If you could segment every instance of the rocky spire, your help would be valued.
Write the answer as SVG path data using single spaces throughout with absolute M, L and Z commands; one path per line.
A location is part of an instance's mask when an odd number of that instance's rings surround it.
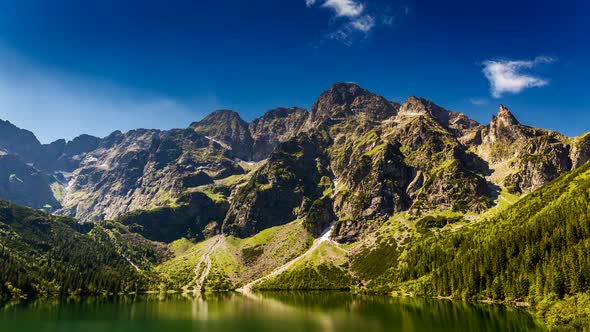
M 500 104 L 498 113 L 492 120 L 492 124 L 501 125 L 505 127 L 507 127 L 520 124 L 516 117 L 511 113 L 509 109 L 502 104 Z

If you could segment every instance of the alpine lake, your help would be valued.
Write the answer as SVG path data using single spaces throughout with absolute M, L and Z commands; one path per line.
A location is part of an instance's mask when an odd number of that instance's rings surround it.
M 502 305 L 480 304 L 470 304 L 455 301 L 352 294 L 347 292 L 262 292 L 247 294 L 226 292 L 222 293 L 184 294 L 147 294 L 124 296 L 87 297 L 56 300 L 37 300 L 4 303 L 0 308 L 0 331 L 81 332 L 99 332 L 201 331 L 213 332 L 222 331 L 279 331 L 339 331 L 406 331 L 411 332 L 434 331 L 545 331 L 544 327 L 527 311 Z

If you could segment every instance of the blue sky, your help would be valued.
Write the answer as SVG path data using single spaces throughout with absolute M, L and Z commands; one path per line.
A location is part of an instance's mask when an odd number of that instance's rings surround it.
M 585 20 L 590 12 L 586 1 L 424 0 L 292 0 L 270 1 L 243 0 L 93 1 L 0 0 L 0 117 L 35 132 L 43 143 L 62 137 L 70 139 L 82 133 L 104 136 L 116 129 L 184 127 L 215 109 L 228 108 L 238 111 L 248 121 L 277 106 L 302 106 L 309 109 L 319 94 L 335 82 L 354 82 L 399 103 L 411 95 L 423 96 L 449 109 L 463 112 L 486 125 L 500 102 L 507 105 L 523 123 L 558 130 L 571 136 L 590 131 L 589 77 L 590 29 Z

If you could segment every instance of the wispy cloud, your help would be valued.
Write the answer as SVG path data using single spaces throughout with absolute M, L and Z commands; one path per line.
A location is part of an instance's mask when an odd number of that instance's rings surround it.
M 365 8 L 364 4 L 357 2 L 353 0 L 327 0 L 323 3 L 322 7 L 334 9 L 336 17 L 350 17 L 354 18 L 360 16 L 363 12 Z
M 82 133 L 104 136 L 115 130 L 127 130 L 141 127 L 166 129 L 178 127 L 182 128 L 187 127 L 190 122 L 198 119 L 220 105 L 214 96 L 197 97 L 187 103 L 168 96 L 137 90 L 106 81 L 98 81 L 80 76 L 48 69 L 37 65 L 26 59 L 0 48 L 0 119 L 11 121 L 20 127 L 33 131 L 42 142 L 47 143 L 59 138 L 70 139 Z
M 489 101 L 485 98 L 473 97 L 474 98 L 470 98 L 469 101 L 470 103 L 476 106 L 480 106 L 487 105 Z
M 327 38 L 339 41 L 350 46 L 357 40 L 361 38 L 366 38 L 371 31 L 379 25 L 392 25 L 399 13 L 403 15 L 408 15 L 410 9 L 406 6 L 400 7 L 400 10 L 392 11 L 391 6 L 387 6 L 380 8 L 377 6 L 370 6 L 369 3 L 358 0 L 305 0 L 306 6 L 311 8 L 320 3 L 319 7 L 330 9 L 334 14 L 332 22 L 333 28 L 331 32 L 327 34 Z
M 549 80 L 544 78 L 539 77 L 531 73 L 525 73 L 524 70 L 530 70 L 542 64 L 549 64 L 558 60 L 556 58 L 544 56 L 539 56 L 532 60 L 507 60 L 503 59 L 489 60 L 483 62 L 483 72 L 490 83 L 490 89 L 491 93 L 494 98 L 499 98 L 508 93 L 515 94 L 519 93 L 525 89 L 535 87 L 542 87 L 549 84 Z
M 365 33 L 368 33 L 375 25 L 375 18 L 369 15 L 365 15 L 361 17 L 352 21 L 351 24 L 354 28 Z

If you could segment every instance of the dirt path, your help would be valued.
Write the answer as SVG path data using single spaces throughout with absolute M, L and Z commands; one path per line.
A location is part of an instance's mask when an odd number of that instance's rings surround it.
M 270 273 L 247 284 L 236 290 L 245 294 L 250 294 L 253 286 L 259 283 L 267 280 L 271 278 L 279 275 L 284 272 L 288 269 L 294 264 L 310 254 L 320 246 L 324 242 L 331 242 L 336 243 L 330 239 L 330 237 L 334 227 L 332 224 L 319 238 L 315 239 L 312 245 L 306 252 L 283 265 L 276 269 Z M 341 249 L 337 244 L 335 245 Z
M 217 235 L 215 241 L 197 263 L 194 269 L 195 275 L 194 283 L 193 292 L 201 292 L 203 284 L 211 269 L 211 265 L 212 265 L 210 256 L 215 250 L 223 241 L 223 235 Z M 200 268 L 202 263 L 205 263 L 205 268 L 200 272 Z
M 129 264 L 138 272 L 143 271 L 135 264 L 127 257 L 123 255 L 121 256 L 124 257 Z

